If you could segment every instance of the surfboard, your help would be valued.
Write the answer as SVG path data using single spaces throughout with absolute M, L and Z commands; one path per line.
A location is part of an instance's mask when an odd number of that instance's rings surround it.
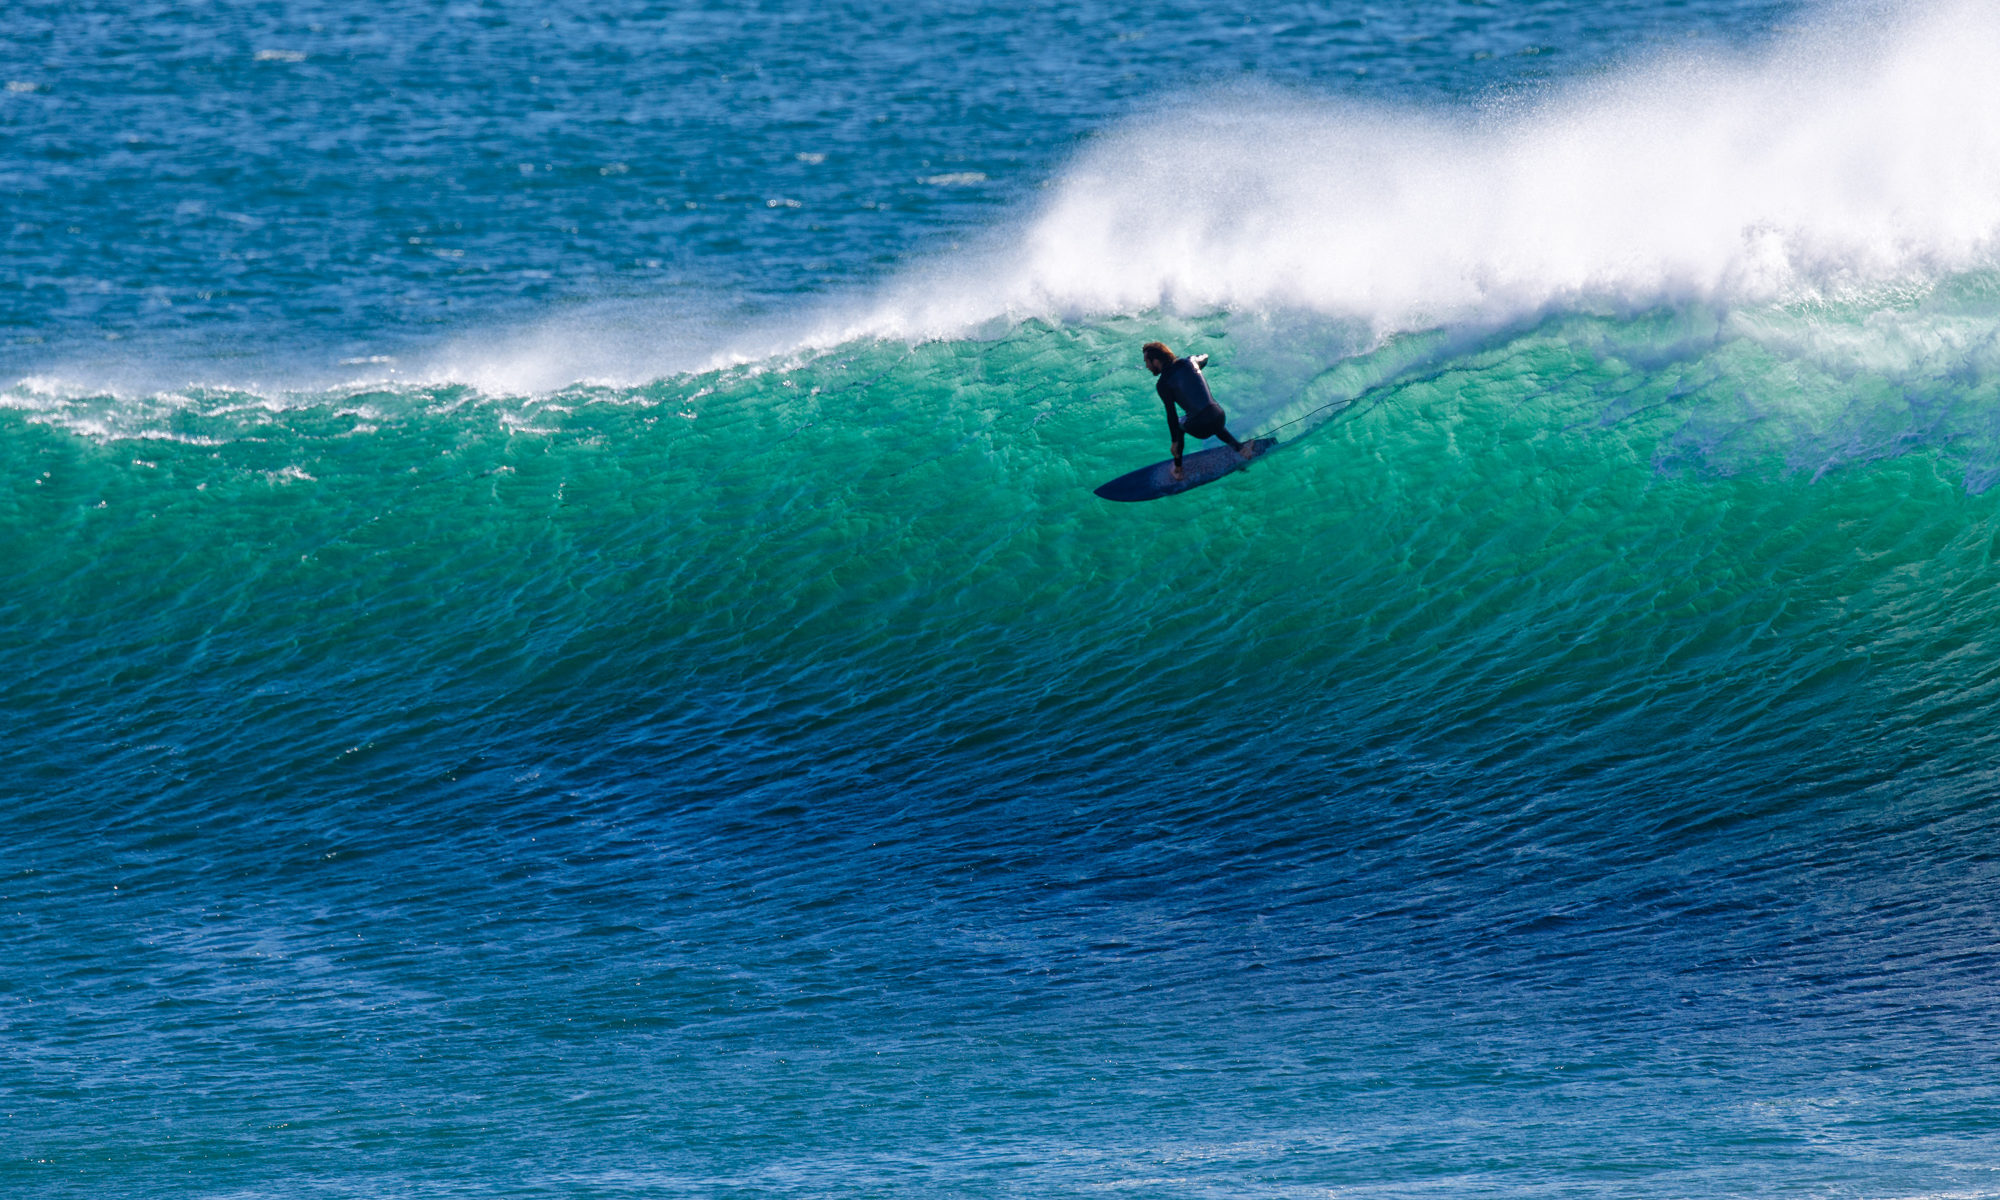
M 1226 476 L 1260 457 L 1278 444 L 1276 438 L 1259 438 L 1247 443 L 1255 452 L 1247 460 L 1230 447 L 1222 446 L 1183 455 L 1183 479 L 1173 479 L 1171 458 L 1120 476 L 1096 488 L 1094 494 L 1108 500 L 1122 502 L 1147 501 L 1181 493 Z

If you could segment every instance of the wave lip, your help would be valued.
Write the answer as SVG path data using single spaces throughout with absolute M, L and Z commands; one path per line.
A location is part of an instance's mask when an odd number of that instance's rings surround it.
M 2000 92 L 1990 86 L 1991 63 L 2000 60 L 2000 15 L 1974 7 L 1907 9 L 1886 35 L 1860 13 L 1812 30 L 1757 60 L 1669 59 L 1461 117 L 1272 93 L 1209 97 L 1189 113 L 1162 111 L 1102 139 L 1055 185 L 1053 198 L 1020 232 L 977 255 L 915 271 L 850 320 L 830 322 L 810 340 L 822 345 L 862 336 L 945 337 L 1002 317 L 1299 309 L 1363 321 L 1382 332 L 1517 316 L 1555 305 L 1703 299 L 1737 303 L 1826 299 L 1991 264 L 2000 227 Z
M 2000 13 L 1972 5 L 1919 4 L 1889 11 L 1852 9 L 1756 57 L 1668 57 L 1466 112 L 1403 108 L 1261 88 L 1218 91 L 1128 122 L 1101 137 L 1052 182 L 1046 202 L 976 245 L 914 266 L 886 284 L 806 304 L 760 305 L 725 296 L 602 302 L 529 325 L 465 331 L 437 345 L 302 367 L 260 357 L 255 380 L 242 376 L 241 358 L 103 362 L 91 354 L 45 365 L 15 385 L 15 408 L 55 388 L 143 395 L 204 385 L 252 390 L 467 385 L 494 395 L 548 394 L 577 384 L 627 387 L 739 365 L 786 366 L 851 343 L 985 336 L 1025 320 L 1088 321 L 1114 316 L 1300 313 L 1338 321 L 1361 347 L 1404 331 L 1502 326 L 1552 310 L 1631 311 L 1692 302 L 1734 307 L 1827 302 L 1888 309 L 1950 277 L 2000 270 L 2000 92 L 1989 85 L 1990 64 L 2000 60 Z

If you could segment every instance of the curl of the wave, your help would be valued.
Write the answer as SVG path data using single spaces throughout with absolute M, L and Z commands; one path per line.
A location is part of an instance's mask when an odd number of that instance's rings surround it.
M 1555 309 L 1636 310 L 1692 301 L 1739 308 L 1829 300 L 1871 310 L 1901 306 L 1946 276 L 2000 270 L 2000 91 L 1990 83 L 2000 56 L 2000 9 L 1989 5 L 1919 4 L 1844 9 L 1754 55 L 1658 57 L 1464 109 L 1405 107 L 1254 86 L 1173 98 L 1099 137 L 1051 181 L 1045 203 L 995 228 L 979 246 L 915 265 L 885 285 L 798 311 L 751 311 L 720 297 L 711 312 L 652 302 L 609 303 L 533 325 L 462 336 L 407 363 L 394 378 L 420 384 L 464 383 L 495 394 L 542 393 L 585 382 L 615 386 L 739 365 L 781 366 L 854 341 L 971 337 L 1030 319 L 1072 320 L 1154 313 L 1300 313 L 1324 316 L 1377 334 L 1506 323 Z M 97 381 L 87 364 L 65 374 Z M 1981 312 L 1974 341 L 1992 328 Z
M 1991 84 L 2000 53 L 2000 9 L 1931 6 L 1895 14 L 1848 12 L 1753 58 L 1653 60 L 1536 97 L 1500 99 L 1460 116 L 1275 93 L 1212 95 L 1186 107 L 1164 108 L 1097 141 L 1053 187 L 1052 199 L 1020 230 L 979 255 L 915 270 L 870 306 L 827 324 L 812 339 L 823 344 L 857 336 L 947 337 L 1005 317 L 1295 309 L 1362 321 L 1383 331 L 1510 317 L 1567 304 L 1645 305 L 1682 300 L 1759 303 L 1841 298 L 1991 264 L 2000 227 L 2000 91 Z

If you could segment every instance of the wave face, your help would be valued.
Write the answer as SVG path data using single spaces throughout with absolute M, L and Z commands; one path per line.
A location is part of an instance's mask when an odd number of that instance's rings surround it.
M 1966 82 L 1993 28 L 1981 14 L 1927 8 L 1785 33 L 1772 10 L 1733 5 L 1445 8 L 1344 22 L 1288 8 L 1172 14 L 1182 37 L 1106 14 L 949 11 L 596 18 L 496 6 L 383 15 L 377 28 L 453 51 L 432 166 L 464 171 L 425 202 L 488 240 L 384 254 L 365 280 L 292 171 L 412 99 L 368 82 L 424 75 L 314 9 L 148 15 L 188 104 L 184 146 L 237 118 L 204 87 L 275 70 L 303 134 L 181 182 L 261 221 L 120 227 L 82 122 L 143 104 L 8 67 L 73 166 L 22 202 L 98 213 L 83 250 L 25 236 L 10 252 L 72 282 L 155 243 L 171 300 L 285 217 L 318 234 L 321 270 L 246 283 L 239 313 L 77 307 L 78 285 L 0 294 L 21 329 L 0 401 L 0 861 L 8 1186 L 40 1196 L 997 1195 L 1975 1196 L 1993 1187 L 1994 756 L 2000 753 L 2000 269 L 1990 259 L 1992 102 Z M 757 194 L 658 290 L 435 273 L 439 249 L 525 255 L 557 208 L 670 211 L 629 184 L 701 169 L 684 143 L 644 157 L 643 50 L 750 83 L 723 96 L 772 161 L 713 165 L 688 194 Z M 1204 353 L 1233 428 L 1287 439 L 1248 471 L 1171 502 L 1106 506 L 1089 489 L 1166 451 L 1140 343 Z M 929 159 L 908 205 L 841 211 L 872 172 L 949 142 L 1046 154 L 1046 191 L 986 160 Z M 796 152 L 805 98 L 852 96 L 896 76 L 917 119 L 823 129 Z M 401 234 L 417 159 L 386 155 L 340 184 L 378 200 L 352 246 Z M 553 161 L 568 137 L 629 168 L 501 193 L 465 164 Z M 116 29 L 33 8 L 45 63 Z M 1258 84 L 1188 93 L 1175 64 L 1241 54 Z M 507 107 L 547 81 L 571 97 L 567 134 Z M 1689 23 L 1712 31 L 1700 56 L 1607 66 L 1633 45 L 1683 45 Z M 480 314 L 413 331 L 392 297 Z M 1157 171 L 1144 150 L 1164 139 L 1196 165 Z M 990 76 L 939 62 L 987 49 Z

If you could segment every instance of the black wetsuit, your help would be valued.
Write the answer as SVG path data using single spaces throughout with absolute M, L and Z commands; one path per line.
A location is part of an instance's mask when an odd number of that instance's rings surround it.
M 1214 399 L 1200 368 L 1207 355 L 1178 358 L 1161 373 L 1156 382 L 1156 390 L 1163 402 L 1171 435 L 1177 438 L 1183 433 L 1196 438 L 1227 437 L 1224 428 L 1226 415 Z M 1186 411 L 1187 417 L 1183 422 L 1177 409 Z M 1233 446 L 1235 439 L 1227 439 Z

